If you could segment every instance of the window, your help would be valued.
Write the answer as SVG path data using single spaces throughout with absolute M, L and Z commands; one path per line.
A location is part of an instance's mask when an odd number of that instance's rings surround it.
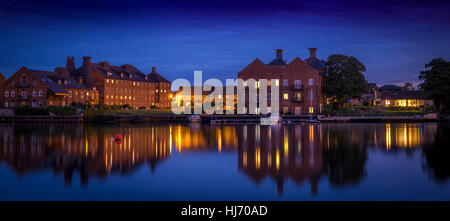
M 68 83 L 68 81 L 66 80 L 64 80 L 64 85 L 67 85 Z
M 308 82 L 309 86 L 313 86 L 314 82 L 313 78 L 310 78 Z
M 8 97 L 9 95 L 9 91 L 5 91 L 5 97 Z
M 69 91 L 69 97 L 72 97 L 72 91 Z
M 41 90 L 39 90 L 39 97 L 42 97 L 43 95 L 43 91 Z
M 26 97 L 26 92 L 27 91 L 23 90 L 21 92 L 21 97 L 24 98 Z
M 36 100 L 33 100 L 32 103 L 32 107 L 38 106 L 36 104 Z
M 295 88 L 298 89 L 301 87 L 301 81 L 299 80 L 295 80 L 295 84 L 294 82 L 295 86 Z
M 42 102 L 39 101 L 38 104 L 41 108 L 42 106 Z
M 109 83 L 109 79 L 107 79 L 106 82 Z M 108 72 L 108 74 L 109 74 L 109 73 Z
M 53 105 L 53 101 L 51 99 L 49 102 L 50 107 L 51 106 Z
M 8 102 L 5 102 L 4 105 L 5 108 L 8 108 Z
M 295 95 L 295 99 L 298 101 L 302 100 L 301 99 L 301 94 L 300 93 L 296 93 Z
M 314 113 L 314 108 L 313 107 L 309 107 L 309 113 Z
M 32 95 L 34 97 L 36 97 L 37 94 L 35 90 L 33 90 Z
M 288 86 L 288 79 L 284 79 L 283 82 L 283 86 Z
M 314 98 L 313 92 L 310 92 L 310 100 L 313 100 Z
M 288 100 L 288 93 L 284 93 L 283 96 L 284 100 Z
M 267 99 L 270 100 L 271 100 L 271 93 L 267 93 Z
M 15 97 L 15 91 L 11 91 L 11 97 Z
M 280 80 L 276 79 L 275 84 L 277 86 L 279 86 L 279 81 Z

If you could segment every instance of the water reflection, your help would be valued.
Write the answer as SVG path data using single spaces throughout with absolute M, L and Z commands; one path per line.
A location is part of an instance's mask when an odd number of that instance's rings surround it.
M 0 163 L 5 163 L 19 175 L 24 176 L 31 171 L 48 170 L 64 174 L 65 185 L 71 185 L 75 172 L 79 173 L 82 184 L 86 186 L 91 177 L 105 178 L 112 173 L 130 173 L 147 163 L 154 172 L 160 162 L 171 159 L 172 154 L 190 154 L 194 152 L 237 152 L 238 169 L 257 185 L 267 178 L 275 181 L 278 193 L 283 193 L 286 181 L 290 180 L 299 186 L 305 183 L 309 184 L 311 194 L 317 194 L 319 180 L 326 179 L 331 186 L 339 187 L 357 184 L 367 176 L 366 166 L 369 156 L 368 151 L 372 149 L 392 153 L 402 152 L 409 154 L 422 147 L 423 159 L 423 166 L 433 180 L 444 181 L 450 177 L 450 145 L 444 136 L 450 132 L 448 125 L 433 123 L 429 124 L 317 124 L 262 126 L 257 124 L 216 126 L 206 125 L 147 125 L 143 124 L 106 126 L 75 124 L 31 124 L 1 125 L 0 147 Z M 124 137 L 119 141 L 112 139 L 118 132 Z M 234 169 L 237 165 L 230 165 Z

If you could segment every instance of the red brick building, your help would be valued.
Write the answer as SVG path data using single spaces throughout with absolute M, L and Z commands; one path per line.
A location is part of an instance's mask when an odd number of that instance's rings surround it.
M 74 103 L 88 104 L 127 105 L 132 108 L 170 108 L 171 96 L 171 83 L 166 79 L 156 72 L 156 68 L 152 67 L 152 72 L 146 75 L 132 65 L 128 64 L 117 66 L 109 65 L 109 62 L 92 63 L 90 57 L 83 57 L 83 65 L 76 69 L 73 57 L 68 57 L 66 67 L 57 67 L 54 72 L 49 71 L 33 70 L 23 67 L 5 81 L 1 82 L 2 79 L 0 75 L 0 88 L 1 92 L 0 99 L 0 107 L 8 108 L 18 106 L 42 107 L 49 106 L 68 106 Z
M 91 57 L 83 57 L 83 63 L 81 67 L 76 70 L 73 57 L 68 57 L 66 67 L 72 77 L 79 80 L 89 87 L 94 87 L 98 89 L 99 93 L 99 102 L 108 105 L 128 105 L 132 108 L 170 108 L 171 96 L 171 83 L 166 79 L 156 72 L 156 68 L 152 67 L 152 72 L 146 75 L 135 67 L 129 64 L 118 66 L 111 65 L 105 61 L 97 63 L 91 62 Z
M 73 102 L 85 104 L 88 103 L 93 104 L 97 104 L 99 95 L 98 91 L 94 88 L 89 88 L 81 84 L 69 76 L 68 72 L 63 68 L 55 68 L 55 72 L 35 70 L 33 70 L 23 67 L 2 83 L 0 87 L 1 92 L 0 97 L 1 107 L 8 108 L 18 106 L 43 107 L 46 106 L 69 106 Z
M 245 80 L 254 79 L 257 81 L 260 79 L 278 79 L 277 83 L 280 89 L 279 94 L 279 110 L 283 113 L 291 113 L 296 115 L 309 114 L 320 114 L 323 102 L 322 91 L 322 80 L 326 67 L 324 61 L 320 60 L 316 57 L 316 48 L 310 48 L 310 57 L 304 60 L 297 57 L 290 62 L 284 59 L 282 49 L 276 49 L 276 58 L 267 64 L 258 59 L 256 59 L 238 73 L 238 78 Z M 270 98 L 270 94 L 268 94 L 268 100 Z M 268 103 L 270 106 L 270 99 Z

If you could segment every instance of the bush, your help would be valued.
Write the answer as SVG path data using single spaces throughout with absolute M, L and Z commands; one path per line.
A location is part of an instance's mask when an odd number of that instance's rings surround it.
M 50 106 L 48 109 L 50 112 L 56 115 L 61 116 L 69 116 L 76 115 L 77 113 L 77 108 L 72 106 L 68 107 Z
M 44 108 L 26 107 L 15 107 L 13 110 L 16 116 L 17 115 L 22 115 L 39 116 L 48 116 L 49 114 L 49 110 L 48 108 Z

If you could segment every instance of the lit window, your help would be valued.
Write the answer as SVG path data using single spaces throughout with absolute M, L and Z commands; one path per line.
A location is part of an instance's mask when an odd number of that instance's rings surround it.
M 314 113 L 314 108 L 313 107 L 309 107 L 309 113 Z
M 106 82 L 109 83 L 109 79 L 107 79 Z
M 275 84 L 277 86 L 279 86 L 279 81 L 280 80 L 276 79 Z
M 284 93 L 283 96 L 284 100 L 288 100 L 288 93 Z

